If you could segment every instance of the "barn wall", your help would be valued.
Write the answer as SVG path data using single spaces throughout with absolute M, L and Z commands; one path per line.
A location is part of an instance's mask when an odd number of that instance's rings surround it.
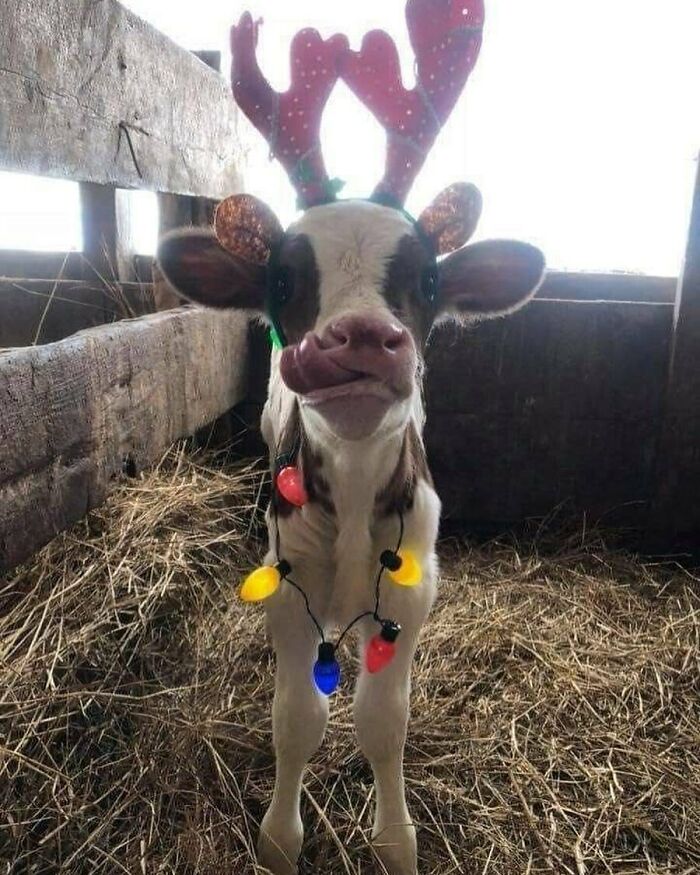
M 96 278 L 90 281 L 6 278 L 0 277 L 0 348 L 22 347 L 55 342 L 85 329 L 152 312 L 154 305 L 150 284 L 103 282 Z
M 644 526 L 653 490 L 653 471 L 663 407 L 673 316 L 673 305 L 634 303 L 535 300 L 520 312 L 508 318 L 486 322 L 466 331 L 452 324 L 435 333 L 428 354 L 426 445 L 447 520 L 487 528 L 498 528 L 551 513 L 558 505 L 612 525 Z

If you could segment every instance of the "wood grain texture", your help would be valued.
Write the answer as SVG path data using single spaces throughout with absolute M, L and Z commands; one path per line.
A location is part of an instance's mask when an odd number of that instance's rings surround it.
M 592 300 L 661 303 L 674 303 L 677 279 L 669 277 L 663 277 L 621 273 L 574 272 L 557 271 L 548 271 L 544 282 L 537 293 L 537 298 L 569 300 Z
M 231 407 L 245 395 L 247 320 L 243 315 L 185 308 L 86 331 L 55 344 L 0 353 L 0 571 L 22 561 L 103 501 L 125 466 L 134 474 L 155 461 L 175 439 L 192 434 Z
M 434 334 L 428 354 L 428 416 L 426 436 L 430 464 L 448 517 L 466 524 L 497 528 L 549 513 L 564 502 L 569 510 L 616 523 L 644 526 L 653 490 L 653 471 L 663 399 L 673 313 L 672 305 L 583 302 L 535 300 L 514 316 L 481 324 L 468 331 L 449 324 Z
M 0 0 L 0 168 L 100 183 L 219 198 L 240 190 L 243 152 L 237 130 L 237 113 L 226 79 L 113 0 Z
M 671 538 L 688 543 L 696 550 L 700 541 L 700 158 L 699 160 L 688 240 L 683 271 L 678 286 L 674 313 L 673 338 L 668 375 L 668 391 L 660 443 L 657 486 L 657 498 L 650 526 L 650 537 L 658 537 L 665 542 Z

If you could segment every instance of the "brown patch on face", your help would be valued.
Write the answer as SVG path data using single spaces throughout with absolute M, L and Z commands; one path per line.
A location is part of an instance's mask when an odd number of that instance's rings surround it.
M 323 461 L 320 453 L 314 452 L 306 440 L 302 440 L 301 453 L 301 461 L 305 485 L 310 503 L 316 503 L 329 515 L 335 515 L 335 508 L 332 500 L 330 486 L 321 472 Z
M 412 334 L 418 349 L 423 351 L 432 325 L 435 313 L 434 307 L 427 300 L 423 291 L 422 284 L 425 270 L 430 266 L 431 260 L 425 247 L 415 235 L 409 234 L 401 238 L 396 252 L 391 258 L 384 285 L 383 293 L 389 307 L 396 317 L 408 327 Z
M 277 450 L 278 456 L 272 460 L 272 473 L 273 483 L 276 472 L 277 460 L 280 456 L 290 455 L 294 464 L 300 465 L 304 479 L 304 483 L 310 504 L 316 504 L 329 515 L 336 514 L 329 485 L 321 472 L 323 461 L 321 455 L 313 451 L 304 433 L 298 405 L 295 403 L 293 411 L 286 424 Z M 272 498 L 272 502 L 278 516 L 282 518 L 288 518 L 297 508 L 289 502 L 274 487 Z
M 314 328 L 318 315 L 320 306 L 319 286 L 320 278 L 313 248 L 308 237 L 302 234 L 286 236 L 281 245 L 279 256 L 280 285 L 277 292 L 283 295 L 286 301 L 278 306 L 278 315 L 288 343 L 295 344 L 301 341 L 306 333 Z
M 384 517 L 408 511 L 413 507 L 417 483 L 422 479 L 432 486 L 433 481 L 428 466 L 424 446 L 412 419 L 407 426 L 402 447 L 396 467 L 388 482 L 375 499 L 375 511 L 379 516 Z

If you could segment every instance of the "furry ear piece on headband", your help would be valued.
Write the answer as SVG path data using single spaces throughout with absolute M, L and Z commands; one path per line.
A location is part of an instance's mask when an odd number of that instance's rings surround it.
M 238 258 L 249 263 L 263 265 L 267 263 L 273 248 L 283 235 L 283 229 L 275 213 L 262 201 L 252 195 L 240 194 L 228 197 L 219 204 L 214 219 L 214 229 L 219 243 L 229 252 Z
M 264 203 L 253 196 L 242 194 L 229 197 L 220 203 L 215 214 L 214 229 L 189 228 L 179 229 L 165 236 L 159 244 L 158 260 L 161 270 L 171 286 L 186 298 L 209 307 L 264 310 L 268 263 L 272 249 L 282 239 L 283 229 L 274 212 Z
M 458 249 L 466 243 L 474 233 L 480 217 L 482 206 L 482 198 L 478 189 L 473 185 L 465 183 L 456 183 L 443 190 L 421 214 L 417 222 L 424 233 L 433 243 L 436 255 L 445 255 Z

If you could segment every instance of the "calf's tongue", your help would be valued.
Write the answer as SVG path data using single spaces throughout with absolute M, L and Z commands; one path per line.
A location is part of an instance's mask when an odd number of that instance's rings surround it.
M 299 344 L 285 347 L 282 353 L 280 363 L 280 373 L 285 384 L 293 391 L 300 394 L 307 394 L 316 390 L 342 385 L 359 379 L 363 374 L 341 366 L 335 361 L 331 350 L 322 349 L 315 335 L 307 335 Z

